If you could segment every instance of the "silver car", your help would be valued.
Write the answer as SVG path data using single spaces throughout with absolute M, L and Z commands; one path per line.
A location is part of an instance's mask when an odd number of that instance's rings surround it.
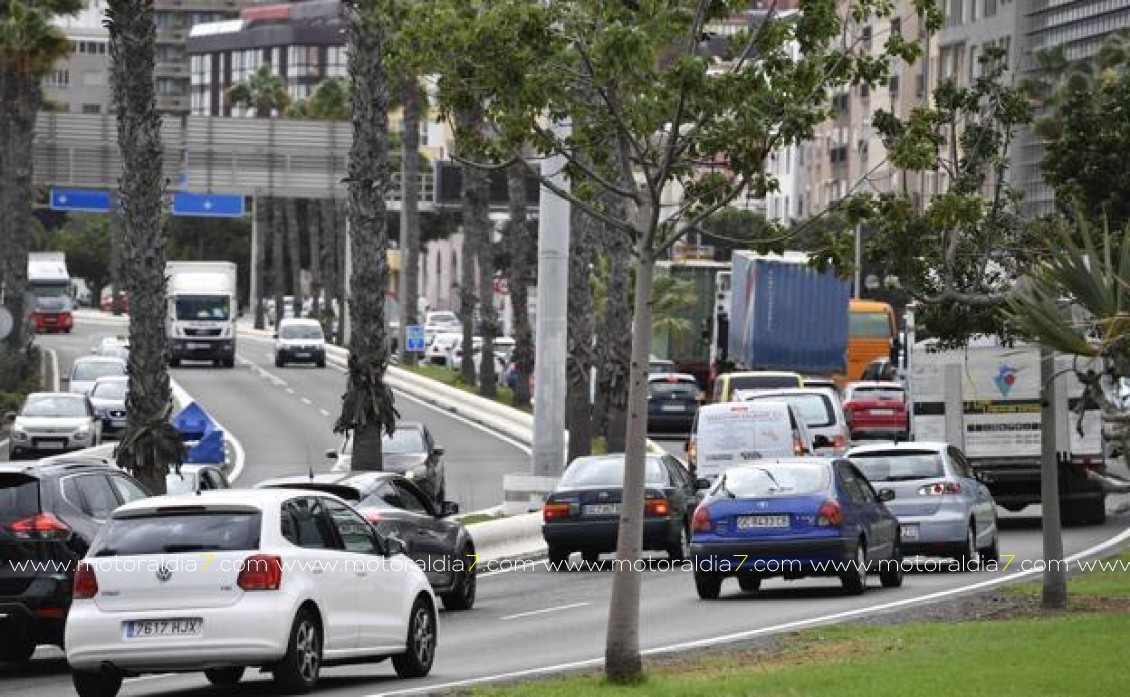
M 976 479 L 968 461 L 958 448 L 942 442 L 903 442 L 865 445 L 852 448 L 846 455 L 875 487 L 894 490 L 895 498 L 885 504 L 899 520 L 901 547 L 906 556 L 914 555 L 952 557 L 960 561 L 966 570 L 979 560 L 983 564 L 999 560 L 999 532 L 996 504 L 986 486 Z
M 166 476 L 166 488 L 168 494 L 189 494 L 201 491 L 229 489 L 231 485 L 220 466 L 208 464 L 181 464 L 179 473 L 169 472 Z
M 122 358 L 99 356 L 84 356 L 75 360 L 68 380 L 68 391 L 75 393 L 88 394 L 99 378 L 116 375 L 123 376 L 127 374 L 126 363 Z
M 89 448 L 100 444 L 102 423 L 95 413 L 88 396 L 70 393 L 41 392 L 29 394 L 19 413 L 9 413 L 6 417 L 12 424 L 8 448 L 8 460 L 14 460 L 31 457 L 57 454 L 68 451 Z

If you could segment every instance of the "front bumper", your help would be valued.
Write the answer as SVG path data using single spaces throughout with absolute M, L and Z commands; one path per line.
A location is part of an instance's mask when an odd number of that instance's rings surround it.
M 55 455 L 91 447 L 95 443 L 93 434 L 82 440 L 75 439 L 72 435 L 62 434 L 41 434 L 29 433 L 27 439 L 19 440 L 13 438 L 9 439 L 9 451 L 13 457 L 26 456 L 44 456 Z
M 618 539 L 619 517 L 614 517 L 572 521 L 556 521 L 542 526 L 543 537 L 548 545 L 566 550 L 594 551 L 604 553 L 615 551 Z M 649 518 L 644 520 L 643 546 L 644 550 L 665 550 L 678 533 L 677 522 L 670 518 Z
M 70 331 L 73 327 L 73 318 L 72 314 L 67 312 L 55 313 L 48 313 L 34 312 L 32 318 L 36 332 L 43 332 Z
M 691 554 L 696 572 L 718 574 L 725 576 L 747 573 L 761 577 L 784 576 L 837 575 L 841 569 L 836 565 L 854 562 L 852 543 L 838 536 L 821 538 L 754 539 L 745 541 L 734 540 L 730 541 L 691 542 Z
M 173 358 L 189 360 L 211 360 L 235 357 L 235 339 L 192 338 L 181 339 L 170 339 L 170 351 Z
M 283 361 L 290 362 L 310 362 L 315 363 L 324 361 L 326 353 L 324 347 L 314 348 L 288 348 L 279 348 L 276 353 L 278 358 Z

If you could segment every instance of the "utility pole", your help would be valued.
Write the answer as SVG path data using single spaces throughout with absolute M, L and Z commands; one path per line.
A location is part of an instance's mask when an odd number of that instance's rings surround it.
M 1067 604 L 1066 572 L 1061 565 L 1063 550 L 1058 475 L 1058 454 L 1056 450 L 1058 391 L 1055 387 L 1055 366 L 1053 350 L 1041 344 L 1040 353 L 1041 409 L 1041 495 L 1043 554 L 1046 567 L 1043 574 L 1042 605 L 1045 609 L 1064 609 Z
M 257 196 L 253 195 L 251 199 L 251 242 L 250 267 L 249 300 L 249 308 L 253 318 L 258 316 L 259 293 L 258 279 L 259 220 L 257 202 Z
M 854 230 L 854 276 L 853 297 L 857 299 L 861 298 L 862 282 L 862 223 L 857 223 Z

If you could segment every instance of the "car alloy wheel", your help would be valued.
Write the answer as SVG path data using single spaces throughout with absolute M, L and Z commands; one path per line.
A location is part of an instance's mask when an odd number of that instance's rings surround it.
M 974 528 L 971 523 L 966 532 L 966 536 L 963 548 L 958 558 L 963 571 L 972 570 L 978 558 L 978 552 L 976 546 L 976 540 Z
M 272 672 L 275 680 L 284 691 L 289 693 L 310 691 L 316 685 L 320 671 L 322 653 L 321 628 L 310 611 L 304 609 L 299 612 L 293 624 L 287 653 Z
M 841 583 L 845 591 L 850 595 L 859 595 L 865 593 L 867 572 L 866 563 L 866 542 L 861 538 L 858 542 L 854 561 L 848 563 L 850 568 L 845 568 L 841 573 Z
M 899 546 L 899 541 L 897 538 L 893 544 L 892 554 L 890 558 L 884 562 L 880 572 L 880 581 L 883 587 L 888 588 L 896 588 L 901 586 L 903 581 L 903 558 Z
M 685 521 L 681 521 L 680 523 L 678 540 L 671 544 L 667 551 L 669 558 L 673 561 L 680 561 L 686 559 L 690 556 L 690 537 L 687 531 L 687 526 Z
M 304 681 L 311 682 L 316 681 L 319 671 L 321 654 L 320 649 L 320 638 L 316 627 L 309 621 L 305 621 L 300 626 L 296 635 L 296 654 L 298 671 Z
M 393 656 L 394 669 L 401 678 L 415 678 L 424 677 L 430 672 L 434 658 L 437 634 L 434 614 L 429 603 L 422 596 L 416 600 L 411 611 L 407 637 L 406 652 Z

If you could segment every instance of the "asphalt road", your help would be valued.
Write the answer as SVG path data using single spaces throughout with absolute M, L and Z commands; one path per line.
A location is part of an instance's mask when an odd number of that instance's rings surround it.
M 598 571 L 551 572 L 542 565 L 482 575 L 474 611 L 442 615 L 440 647 L 431 677 L 423 680 L 400 681 L 388 663 L 326 670 L 318 694 L 347 697 L 436 690 L 442 686 L 598 661 L 602 653 L 611 577 L 609 561 Z M 950 573 L 920 566 L 899 589 L 881 589 L 873 578 L 864 597 L 843 597 L 837 582 L 817 579 L 795 582 L 767 581 L 757 596 L 742 596 L 730 580 L 720 601 L 698 601 L 690 575 L 682 570 L 645 570 L 641 606 L 641 644 L 645 650 L 684 650 L 699 642 L 798 628 L 805 623 L 871 615 L 890 610 L 889 605 L 994 582 L 1038 559 L 1042 548 L 1038 517 L 1015 515 L 1006 519 L 1001 545 L 1003 555 L 1015 555 L 1008 570 Z M 240 349 L 244 357 L 287 383 L 278 386 L 247 364 L 234 370 L 186 369 L 174 371 L 177 379 L 240 437 L 249 456 L 243 482 L 304 468 L 303 443 L 328 428 L 329 420 L 318 411 L 336 404 L 333 387 L 320 386 L 342 378 L 331 371 L 267 369 L 264 342 L 246 341 Z M 0 675 L 0 693 L 10 696 L 72 694 L 67 667 L 57 651 L 42 650 L 29 669 Z M 220 694 L 198 674 L 151 676 L 127 680 L 121 694 L 197 696 Z M 489 458 L 488 450 L 508 448 L 505 444 L 491 444 L 482 432 L 460 431 L 469 426 L 441 421 L 438 415 L 423 413 L 450 452 L 474 447 L 475 457 Z M 1103 527 L 1068 529 L 1064 546 L 1068 554 L 1081 552 L 1122 532 L 1130 521 L 1124 516 L 1112 516 Z M 222 690 L 224 694 L 271 695 L 274 688 L 265 677 L 250 673 L 239 687 Z M 490 469 L 468 458 L 466 468 L 483 477 L 500 477 L 498 465 Z M 76 344 L 75 338 L 48 339 L 62 346 Z

